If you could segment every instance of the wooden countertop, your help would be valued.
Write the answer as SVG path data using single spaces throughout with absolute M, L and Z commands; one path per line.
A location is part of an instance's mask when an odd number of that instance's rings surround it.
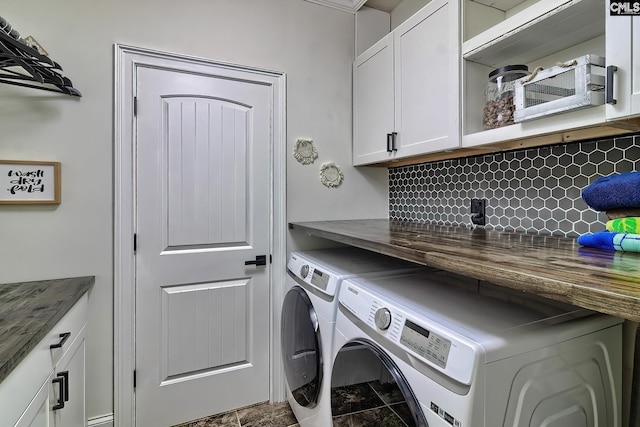
M 565 238 L 471 228 L 447 226 L 381 219 L 305 222 L 290 223 L 289 228 L 296 231 L 452 272 L 600 312 L 640 322 L 640 254 L 610 251 L 581 247 L 574 238 Z
M 85 293 L 94 284 L 95 278 L 91 276 L 82 277 L 4 284 L 0 284 L 0 382 L 4 380 L 11 372 L 24 358 L 50 331 Z

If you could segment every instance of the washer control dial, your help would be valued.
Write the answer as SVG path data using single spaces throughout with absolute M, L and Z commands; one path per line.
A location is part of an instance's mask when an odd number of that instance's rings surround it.
M 307 264 L 305 264 L 301 267 L 300 274 L 303 279 L 307 277 L 309 272 L 309 265 Z
M 388 329 L 391 323 L 392 316 L 390 311 L 386 308 L 381 308 L 376 311 L 375 316 L 375 324 L 380 330 L 384 330 Z

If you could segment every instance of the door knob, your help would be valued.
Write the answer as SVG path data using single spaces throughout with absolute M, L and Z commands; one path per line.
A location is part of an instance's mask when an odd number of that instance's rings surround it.
M 262 266 L 266 265 L 266 255 L 257 255 L 255 259 L 256 260 L 253 260 L 245 261 L 245 265 L 251 265 Z

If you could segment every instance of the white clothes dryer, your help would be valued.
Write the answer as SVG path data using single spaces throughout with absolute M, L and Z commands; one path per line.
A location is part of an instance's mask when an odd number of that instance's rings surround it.
M 283 364 L 288 387 L 288 401 L 301 427 L 326 427 L 332 424 L 330 393 L 331 365 L 331 351 L 337 306 L 336 295 L 343 280 L 355 276 L 364 277 L 376 275 L 386 275 L 426 269 L 418 265 L 356 248 L 347 247 L 313 251 L 291 253 L 288 262 L 288 291 L 284 299 L 282 310 L 281 340 Z
M 534 299 L 494 286 L 460 282 L 445 274 L 432 272 L 381 278 L 354 278 L 345 280 L 340 289 L 332 358 L 355 343 L 366 347 L 378 357 L 400 388 L 408 406 L 415 426 L 444 427 L 621 427 L 621 319 L 538 298 Z

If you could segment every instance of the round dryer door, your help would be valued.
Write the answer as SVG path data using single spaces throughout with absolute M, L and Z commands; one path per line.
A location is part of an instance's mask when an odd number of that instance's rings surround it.
M 322 362 L 321 343 L 317 317 L 310 299 L 302 288 L 295 286 L 286 295 L 283 303 L 281 340 L 283 363 L 287 382 L 293 396 L 300 405 L 307 407 L 313 407 L 317 404 L 322 378 Z

